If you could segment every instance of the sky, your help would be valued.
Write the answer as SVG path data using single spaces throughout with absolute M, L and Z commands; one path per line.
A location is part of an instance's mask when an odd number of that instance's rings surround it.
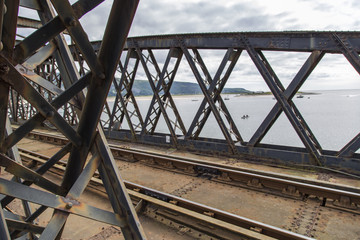
M 274 0 L 270 1 L 258 0 L 229 0 L 225 1 L 203 0 L 179 0 L 175 1 L 163 0 L 141 0 L 138 7 L 129 36 L 205 32 L 231 32 L 254 31 L 288 31 L 292 30 L 341 31 L 353 31 L 360 30 L 360 20 L 357 16 L 360 11 L 360 1 L 356 0 Z M 360 78 L 358 74 L 342 55 L 333 55 L 327 54 L 303 86 L 303 90 L 354 89 L 360 89 Z M 283 84 L 287 86 L 310 54 L 306 53 L 265 52 L 266 56 Z M 243 87 L 250 90 L 266 91 L 268 89 L 254 65 L 245 52 L 243 53 L 226 87 Z M 102 38 L 112 0 L 105 0 L 99 7 L 82 18 L 81 22 L 91 41 L 98 40 Z M 211 72 L 216 70 L 220 62 L 223 53 L 207 51 L 203 53 L 204 60 Z M 195 81 L 191 72 L 184 66 L 179 69 L 178 77 L 182 81 Z

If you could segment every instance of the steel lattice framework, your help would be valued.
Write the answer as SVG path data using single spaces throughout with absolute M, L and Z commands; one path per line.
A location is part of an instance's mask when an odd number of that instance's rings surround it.
M 1 100 L 0 123 L 0 143 L 1 149 L 0 164 L 9 173 L 14 175 L 12 179 L 0 178 L 0 197 L 1 201 L 0 216 L 0 239 L 13 239 L 21 237 L 34 240 L 39 234 L 41 239 L 60 239 L 66 221 L 70 213 L 121 227 L 125 239 L 144 239 L 145 236 L 107 144 L 99 119 L 111 84 L 138 4 L 138 0 L 124 0 L 114 1 L 105 31 L 103 41 L 96 55 L 79 20 L 82 16 L 96 8 L 104 0 L 79 0 L 72 5 L 66 0 L 1 0 L 0 5 L 1 46 L 0 59 L 0 96 Z M 43 123 L 50 125 L 63 133 L 70 142 L 34 172 L 22 164 L 16 144 L 32 130 Z M 97 169 L 100 174 L 113 209 L 112 213 L 84 203 L 79 199 Z M 67 153 L 71 154 L 61 184 L 57 184 L 49 180 L 43 175 Z M 86 62 L 89 69 L 86 73 L 78 71 L 63 33 L 68 35 L 79 51 L 82 61 Z M 33 222 L 49 208 L 54 209 L 52 218 L 46 226 L 37 226 Z M 24 207 L 24 215 L 18 215 L 10 211 L 7 206 L 16 199 L 21 200 Z M 20 7 L 24 7 L 38 13 L 40 20 L 18 17 Z M 22 39 L 15 36 L 19 26 L 35 28 L 32 33 Z M 13 132 L 10 125 L 8 112 L 12 120 L 23 123 Z M 39 206 L 34 212 L 30 202 Z
M 360 147 L 360 133 L 338 151 L 324 150 L 292 99 L 327 53 L 343 55 L 355 70 L 360 74 L 360 32 L 271 32 L 184 34 L 142 37 L 126 38 L 138 1 L 124 0 L 114 2 L 102 42 L 90 42 L 79 21 L 81 17 L 99 5 L 104 0 L 80 0 L 72 5 L 66 0 L 1 0 L 0 5 L 2 49 L 0 53 L 0 113 L 1 121 L 0 136 L 1 146 L 0 165 L 15 176 L 12 181 L 1 178 L 0 239 L 7 239 L 42 233 L 40 239 L 54 239 L 59 237 L 69 214 L 75 214 L 119 226 L 127 239 L 141 239 L 145 237 L 108 148 L 105 136 L 117 139 L 215 153 L 222 153 L 254 160 L 291 165 L 303 165 L 340 170 L 360 175 L 360 155 L 356 153 Z M 233 113 L 228 108 L 221 94 L 245 51 L 277 101 L 248 141 L 244 140 Z M 31 130 L 40 125 L 56 128 L 69 140 L 68 144 L 35 171 L 22 165 L 16 146 Z M 184 123 L 188 120 L 181 114 L 170 91 L 182 65 L 186 65 L 203 93 L 203 98 L 199 108 L 188 126 Z M 310 54 L 289 85 L 285 87 L 266 57 L 264 51 L 291 52 L 306 52 Z M 96 169 L 100 173 L 115 213 L 100 210 L 78 200 Z M 303 148 L 284 145 L 269 145 L 261 142 L 281 115 L 285 115 L 303 144 Z M 135 80 L 142 74 L 147 79 L 153 94 L 149 107 L 145 112 L 141 110 L 133 88 Z M 48 169 L 68 153 L 70 153 L 67 169 L 59 186 L 44 177 Z M 219 50 L 223 53 L 222 59 L 213 75 L 203 59 L 202 50 Z M 217 139 L 200 137 L 205 125 L 213 116 L 223 135 Z M 48 208 L 55 209 L 52 219 L 47 226 L 37 227 L 32 222 Z M 25 216 L 14 215 L 7 210 L 7 205 L 15 199 L 23 201 Z M 41 21 L 18 16 L 19 7 L 25 7 L 38 12 Z M 16 38 L 17 28 L 35 28 L 33 33 L 20 40 Z M 117 93 L 112 107 L 106 100 L 112 83 Z M 13 133 L 9 121 L 18 122 L 19 126 Z M 28 202 L 42 206 L 33 213 Z M 74 44 L 69 46 L 63 34 L 67 35 Z M 160 124 L 166 124 L 166 132 L 158 130 Z M 157 50 L 167 54 L 159 57 Z
M 324 150 L 292 99 L 321 61 L 325 54 L 334 54 L 343 55 L 355 70 L 360 74 L 360 59 L 358 54 L 360 50 L 360 32 L 258 32 L 256 33 L 223 33 L 191 34 L 137 37 L 128 39 L 124 51 L 126 55 L 117 67 L 122 76 L 113 80 L 117 93 L 111 114 L 105 109 L 104 125 L 107 136 L 113 138 L 151 144 L 166 144 L 175 147 L 215 153 L 219 152 L 237 156 L 247 156 L 256 161 L 267 159 L 274 163 L 335 169 L 357 174 L 360 174 L 360 155 L 356 153 L 360 146 L 360 133 L 338 151 Z M 276 103 L 258 128 L 247 142 L 243 140 L 239 130 L 221 95 L 222 91 L 241 55 L 245 50 L 256 68 L 276 99 Z M 186 129 L 183 122 L 184 117 L 180 115 L 170 91 L 179 67 L 182 61 L 190 68 L 196 81 L 204 96 L 203 100 L 194 117 L 190 126 Z M 286 89 L 265 56 L 264 51 L 291 52 L 307 52 L 310 54 Z M 284 113 L 303 144 L 304 148 L 287 146 L 261 144 L 261 141 L 269 131 L 282 113 Z M 145 74 L 153 92 L 153 96 L 146 115 L 141 113 L 132 90 L 133 84 L 140 67 Z M 221 50 L 224 54 L 221 62 L 214 75 L 211 75 L 201 55 L 200 50 Z M 199 137 L 211 113 L 214 117 L 223 135 L 223 140 Z M 162 116 L 168 129 L 167 133 L 155 131 Z M 167 50 L 166 57 L 156 58 L 154 52 Z M 100 43 L 93 43 L 94 49 L 98 49 Z M 127 123 L 128 129 L 120 127 Z
M 117 93 L 112 108 L 106 103 L 103 109 L 102 122 L 106 136 L 111 138 L 149 144 L 168 145 L 178 148 L 214 153 L 220 153 L 238 157 L 245 156 L 249 159 L 287 165 L 308 166 L 338 170 L 359 175 L 360 169 L 358 152 L 360 145 L 359 133 L 338 151 L 324 150 L 292 99 L 319 64 L 326 54 L 335 54 L 344 56 L 355 70 L 360 73 L 360 61 L 358 53 L 360 49 L 360 32 L 315 32 L 268 32 L 187 34 L 152 36 L 129 38 L 125 45 L 123 55 L 117 67 L 117 77 L 113 81 L 113 86 Z M 223 89 L 229 78 L 234 75 L 233 71 L 243 52 L 247 53 L 276 100 L 276 103 L 248 141 L 244 140 L 233 117 L 221 95 Z M 187 129 L 170 91 L 182 63 L 190 69 L 204 97 L 200 106 Z M 306 52 L 310 54 L 286 89 L 263 52 L 268 51 L 286 53 Z M 305 147 L 304 148 L 282 145 L 268 145 L 261 142 L 283 112 Z M 147 111 L 141 111 L 133 91 L 134 82 L 141 73 L 146 77 L 154 95 Z M 202 57 L 201 50 L 218 50 L 223 53 L 221 62 L 212 76 Z M 200 135 L 212 114 L 223 134 L 218 139 L 201 137 Z M 22 98 L 16 102 L 21 104 L 10 104 L 12 119 L 20 118 L 24 119 L 33 114 L 32 109 L 23 104 Z M 90 70 L 78 47 L 74 46 L 70 48 L 78 67 L 79 74 L 84 74 Z M 62 113 L 69 123 L 76 123 L 77 119 L 72 108 L 73 104 L 63 107 Z M 47 60 L 47 69 L 57 69 L 56 61 L 51 58 Z M 49 86 L 42 85 L 50 95 L 56 95 L 54 84 Z M 102 42 L 92 42 L 95 51 L 99 51 Z M 57 83 L 57 75 L 50 72 L 46 75 L 54 75 L 49 81 Z M 168 131 L 158 131 L 159 124 L 165 124 Z M 158 50 L 167 54 L 157 55 Z M 38 70 L 41 75 L 45 66 Z M 19 112 L 27 114 L 19 116 Z

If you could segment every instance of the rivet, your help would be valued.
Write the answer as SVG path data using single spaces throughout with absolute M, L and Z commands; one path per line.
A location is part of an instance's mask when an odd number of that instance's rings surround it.
M 0 65 L 0 74 L 4 74 L 3 75 L 8 73 L 10 70 L 9 66 L 5 65 L 7 64 L 4 64 Z
M 65 207 L 67 209 L 71 209 L 73 205 L 71 202 L 68 202 Z
M 72 17 L 68 18 L 67 17 L 66 21 L 65 21 L 68 26 L 75 26 L 76 24 L 76 20 Z

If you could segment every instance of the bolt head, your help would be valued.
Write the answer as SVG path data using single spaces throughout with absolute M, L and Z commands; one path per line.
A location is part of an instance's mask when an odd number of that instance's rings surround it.
M 67 209 L 71 209 L 73 205 L 71 202 L 68 202 L 65 207 Z
M 71 17 L 72 18 L 67 18 L 65 21 L 67 26 L 71 26 L 71 27 L 75 26 L 77 22 L 76 21 L 75 19 Z
M 0 74 L 4 75 L 9 73 L 10 69 L 10 67 L 5 64 L 1 65 L 0 66 Z

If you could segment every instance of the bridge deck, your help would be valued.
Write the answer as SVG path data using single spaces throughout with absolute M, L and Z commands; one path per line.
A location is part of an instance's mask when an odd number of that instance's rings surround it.
M 338 209 L 331 204 L 325 207 L 321 207 L 321 199 L 311 197 L 307 198 L 285 197 L 275 194 L 258 191 L 253 188 L 241 188 L 211 179 L 211 175 L 195 176 L 191 174 L 183 174 L 159 168 L 155 168 L 144 161 L 131 162 L 125 161 L 117 161 L 117 165 L 123 178 L 128 181 L 181 197 L 258 221 L 318 239 L 356 239 L 360 234 L 358 227 L 360 223 L 359 212 L 355 210 Z M 321 173 L 292 169 L 288 169 L 245 162 L 240 160 L 222 157 L 201 156 L 190 153 L 169 148 L 151 147 L 144 145 L 111 141 L 110 144 L 116 144 L 127 149 L 137 149 L 155 152 L 159 154 L 174 155 L 187 158 L 198 159 L 269 172 L 297 176 L 329 183 L 335 183 L 360 188 L 360 181 L 331 173 Z M 119 238 L 120 230 L 115 227 L 97 223 L 78 217 L 69 218 L 63 237 L 74 239 L 100 239 L 106 235 L 106 239 Z M 186 239 L 186 233 L 190 229 L 173 229 L 157 222 L 142 213 L 140 219 L 149 239 Z M 52 156 L 61 146 L 26 138 L 19 143 L 18 147 L 33 151 L 46 156 Z M 88 189 L 83 198 L 92 205 L 110 210 L 110 205 L 104 202 L 104 197 L 98 190 Z M 50 177 L 56 181 L 56 175 Z

